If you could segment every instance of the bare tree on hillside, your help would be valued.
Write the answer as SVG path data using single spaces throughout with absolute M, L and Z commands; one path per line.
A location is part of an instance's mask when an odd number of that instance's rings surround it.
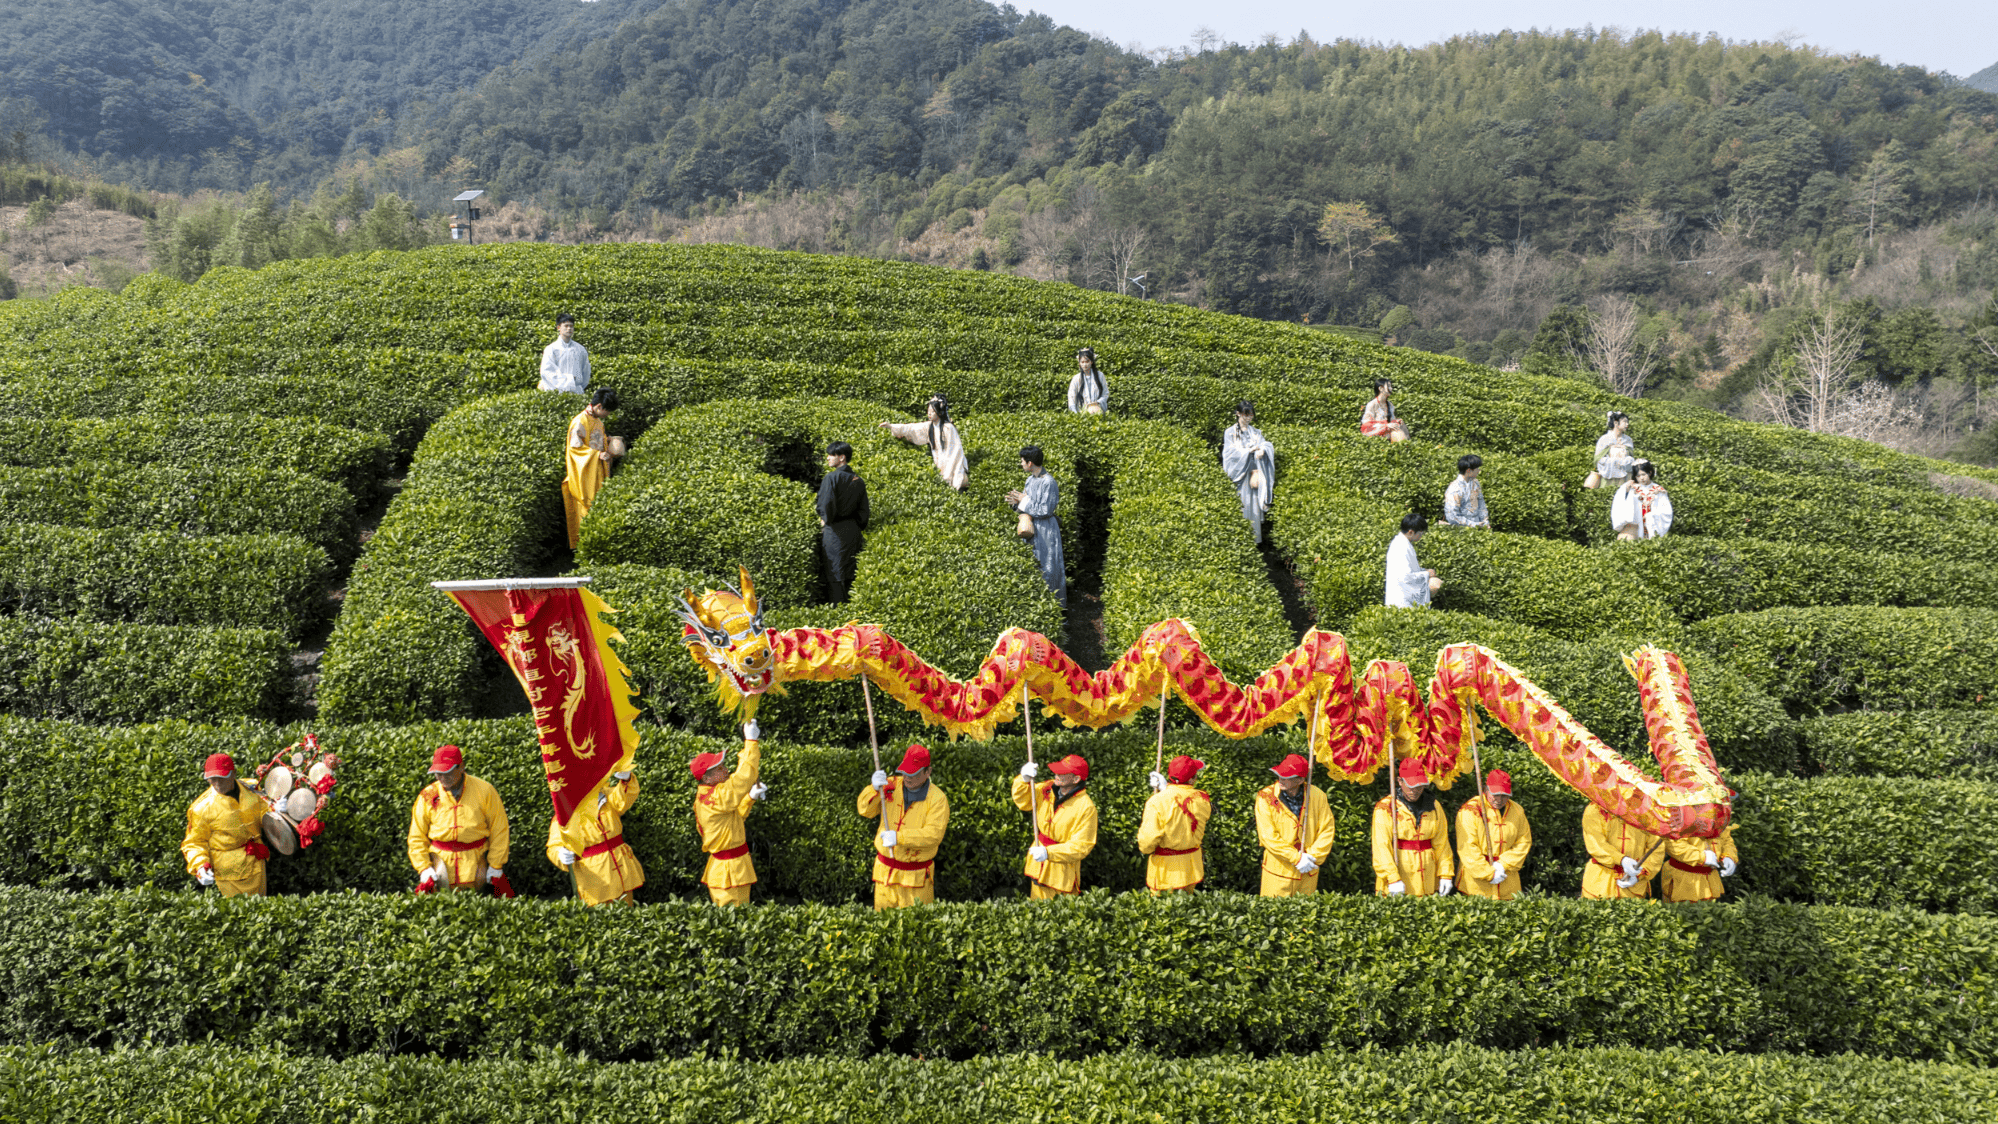
M 1091 278 L 1105 282 L 1120 295 L 1127 295 L 1138 259 L 1147 247 L 1148 235 L 1142 227 L 1108 224 L 1095 224 L 1093 244 L 1090 248 Z
M 1894 429 L 1909 425 L 1908 411 L 1896 407 L 1890 389 L 1853 371 L 1863 346 L 1863 324 L 1833 308 L 1809 326 L 1798 339 L 1795 349 L 1755 391 L 1754 406 L 1771 420 L 1805 430 L 1884 441 Z
M 1590 299 L 1587 332 L 1581 357 L 1615 393 L 1630 397 L 1641 397 L 1645 383 L 1657 364 L 1657 342 L 1643 343 L 1639 339 L 1643 316 L 1635 301 L 1624 295 L 1606 294 Z

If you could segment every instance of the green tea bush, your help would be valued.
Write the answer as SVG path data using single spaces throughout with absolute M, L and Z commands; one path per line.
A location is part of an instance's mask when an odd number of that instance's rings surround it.
M 1836 774 L 1923 778 L 1959 778 L 1998 782 L 1998 710 L 1909 710 L 1905 711 L 1858 711 L 1814 717 L 1799 723 L 1805 757 L 1825 771 Z
M 155 891 L 92 895 L 0 890 L 0 947 L 9 971 L 0 1016 L 8 1041 L 98 1046 L 172 1046 L 209 1040 L 282 1041 L 290 1054 L 437 1053 L 452 1057 L 523 1058 L 544 1047 L 616 1061 L 730 1052 L 749 1059 L 890 1053 L 940 1058 L 1024 1052 L 1072 1059 L 1125 1049 L 1176 1056 L 1412 1047 L 1436 1039 L 1505 1049 L 1548 1044 L 1865 1054 L 1986 1064 L 1996 1055 L 1993 920 L 1820 907 L 1575 902 L 1535 897 L 1514 901 L 1142 894 L 874 913 L 859 907 L 717 909 L 699 902 L 611 910 L 445 894 L 228 899 Z
M 278 716 L 290 699 L 290 644 L 282 633 L 266 629 L 213 628 L 55 621 L 0 617 L 0 712 L 34 718 L 66 718 L 86 722 L 123 723 L 181 719 L 216 721 L 247 716 Z
M 1563 539 L 1570 537 L 1568 503 L 1563 485 L 1529 458 L 1514 457 L 1480 448 L 1454 448 L 1426 440 L 1397 443 L 1360 435 L 1357 430 L 1278 425 L 1266 431 L 1278 450 L 1279 491 L 1292 479 L 1322 480 L 1336 491 L 1389 504 L 1401 512 L 1421 511 L 1435 524 L 1442 523 L 1444 494 L 1457 475 L 1458 457 L 1476 451 L 1485 461 L 1479 475 L 1495 531 Z
M 355 497 L 337 485 L 286 469 L 155 466 L 77 466 L 61 468 L 0 470 L 0 523 L 41 523 L 113 530 L 129 528 L 176 532 L 184 535 L 279 534 L 312 542 L 336 559 L 352 555 L 356 528 Z
M 0 385 L 0 418 L 57 420 L 112 417 L 244 414 L 317 421 L 386 435 L 400 455 L 413 448 L 428 420 L 424 408 L 381 382 L 318 377 L 313 375 L 249 375 L 219 380 L 202 375 L 155 376 L 140 367 L 128 375 L 104 374 L 67 379 L 21 379 Z
M 83 463 L 198 468 L 236 467 L 291 471 L 337 483 L 362 502 L 374 497 L 391 468 L 390 444 L 384 435 L 303 418 L 269 418 L 240 414 L 229 415 L 0 420 L 0 464 L 29 468 L 53 468 Z
M 270 628 L 296 639 L 323 619 L 329 608 L 324 592 L 333 569 L 325 550 L 301 539 L 278 535 L 224 535 L 193 538 L 153 531 L 131 532 L 20 524 L 0 525 L 0 606 L 15 614 L 64 616 L 93 621 Z
M 1986 609 L 1793 608 L 1715 617 L 1689 626 L 1691 640 L 1802 716 L 1856 708 L 1883 709 L 1982 707 L 1998 703 L 1998 611 Z

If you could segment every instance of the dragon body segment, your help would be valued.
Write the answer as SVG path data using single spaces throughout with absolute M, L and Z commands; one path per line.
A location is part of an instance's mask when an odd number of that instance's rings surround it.
M 1387 762 L 1390 738 L 1396 756 L 1420 759 L 1438 787 L 1447 788 L 1472 766 L 1471 748 L 1479 733 L 1478 707 L 1521 739 L 1559 778 L 1624 822 L 1664 837 L 1717 836 L 1729 820 L 1731 799 L 1698 721 L 1684 667 L 1674 654 L 1646 646 L 1624 659 L 1637 681 L 1651 747 L 1664 779 L 1652 779 L 1586 729 L 1555 701 L 1490 650 L 1471 644 L 1452 645 L 1440 652 L 1425 702 L 1406 664 L 1375 660 L 1356 682 L 1345 640 L 1337 633 L 1312 629 L 1291 652 L 1245 687 L 1229 682 L 1187 622 L 1175 619 L 1154 624 L 1108 668 L 1091 675 L 1044 635 L 1018 628 L 1005 630 L 973 676 L 959 680 L 933 666 L 877 625 L 853 623 L 830 629 L 750 630 L 745 625 L 760 621 L 745 573 L 744 592 L 688 594 L 683 639 L 716 686 L 724 710 L 752 713 L 757 696 L 789 682 L 846 680 L 862 674 L 905 707 L 954 735 L 987 741 L 999 725 L 1017 719 L 1023 689 L 1070 727 L 1100 728 L 1127 720 L 1171 693 L 1223 736 L 1246 739 L 1317 713 L 1315 756 L 1337 779 L 1368 783 Z

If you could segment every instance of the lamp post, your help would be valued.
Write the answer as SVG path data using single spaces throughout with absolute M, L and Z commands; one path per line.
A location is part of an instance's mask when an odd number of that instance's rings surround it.
M 473 203 L 486 193 L 482 190 L 467 190 L 455 196 L 453 201 L 456 208 L 456 217 L 450 226 L 453 241 L 462 238 L 469 244 L 473 241 L 473 222 L 480 217 L 480 211 Z

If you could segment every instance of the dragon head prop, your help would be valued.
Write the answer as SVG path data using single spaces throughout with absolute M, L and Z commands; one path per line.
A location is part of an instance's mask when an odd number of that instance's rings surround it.
M 764 626 L 753 582 L 746 568 L 739 567 L 740 587 L 725 583 L 725 590 L 708 590 L 697 595 L 689 588 L 680 595 L 680 616 L 684 623 L 682 639 L 715 686 L 718 700 L 726 712 L 740 709 L 745 719 L 753 718 L 757 698 L 773 689 L 783 692 L 776 683 L 771 633 Z

